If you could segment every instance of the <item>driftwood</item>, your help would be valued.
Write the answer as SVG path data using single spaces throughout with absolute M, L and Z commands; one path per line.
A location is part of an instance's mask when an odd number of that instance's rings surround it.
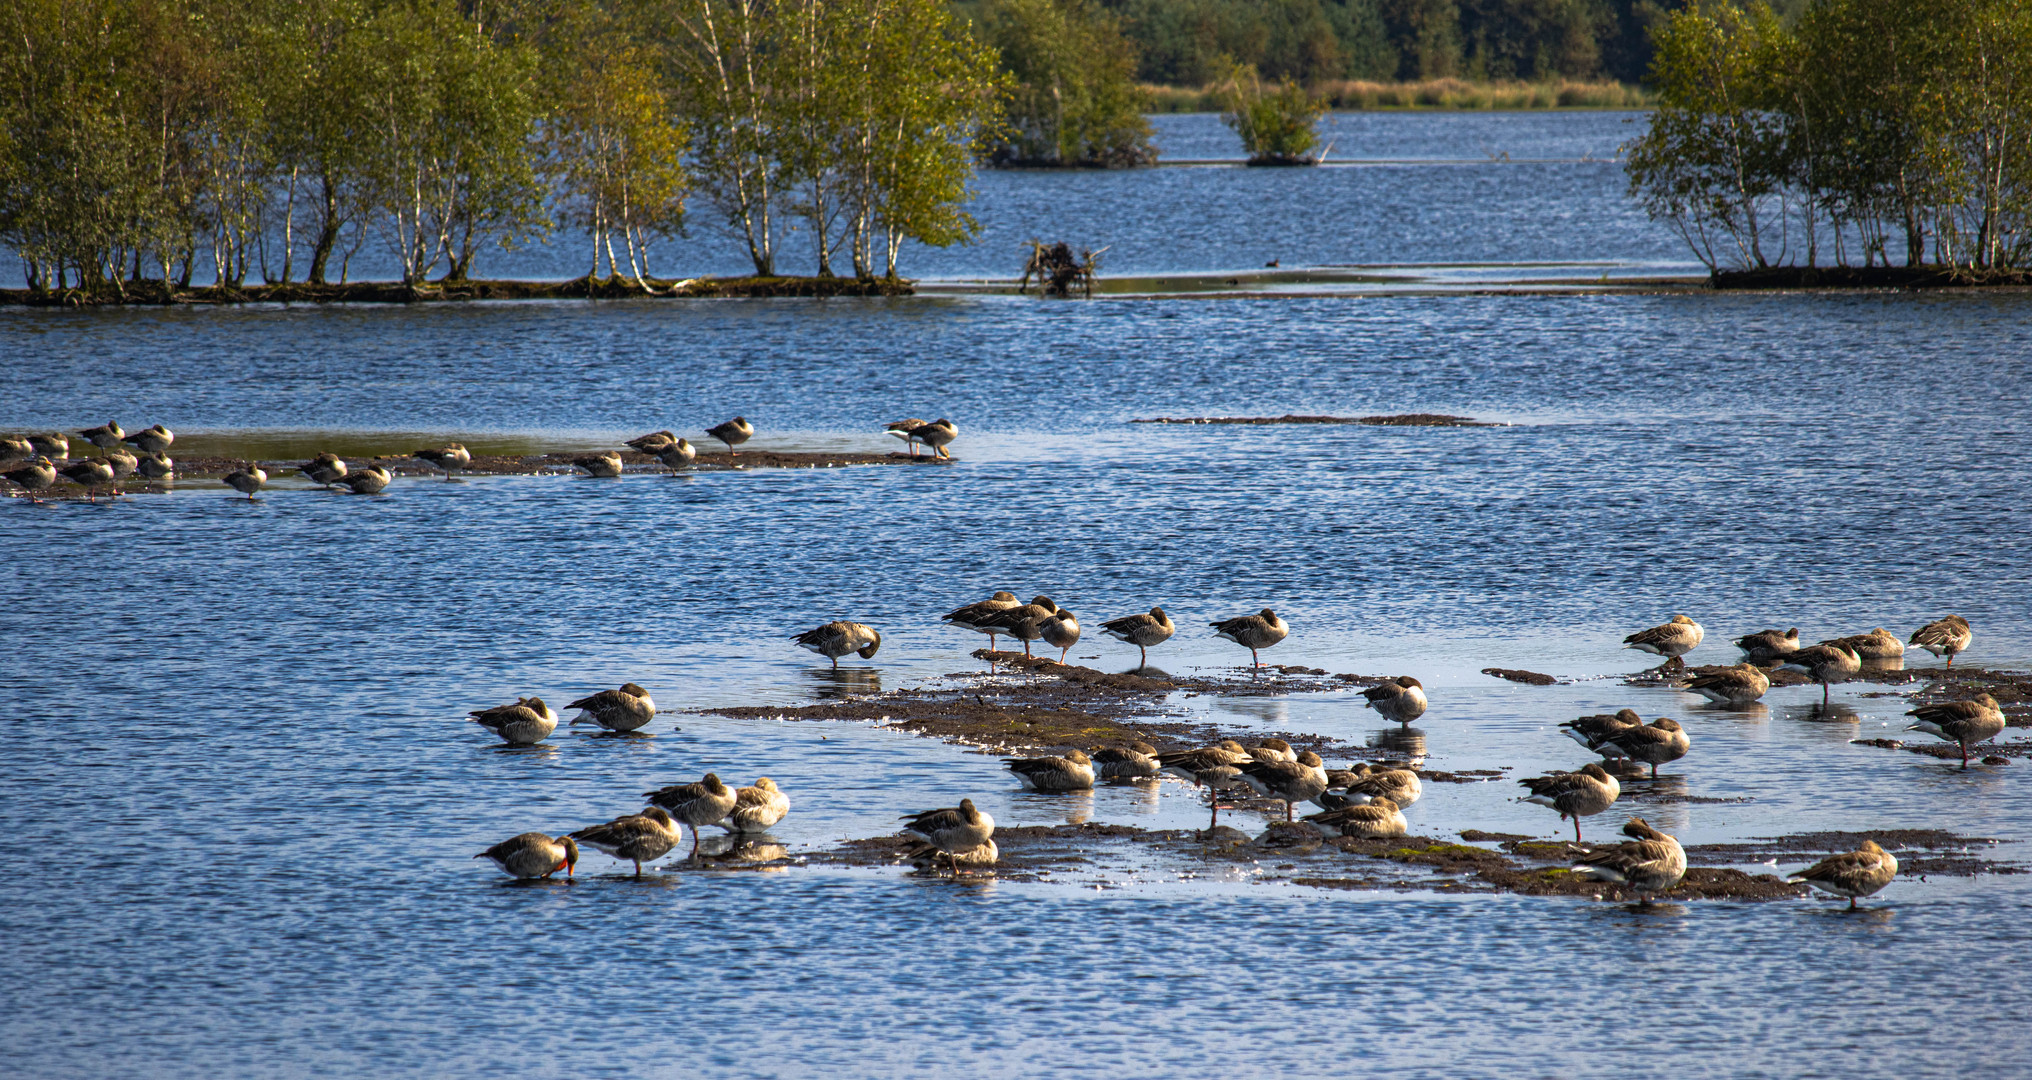
M 1047 245 L 1033 239 L 1030 243 L 1031 253 L 1026 263 L 1018 292 L 1025 293 L 1033 275 L 1038 279 L 1042 296 L 1069 297 L 1075 287 L 1087 298 L 1091 298 L 1093 282 L 1098 270 L 1101 255 L 1109 248 L 1082 249 L 1076 258 L 1069 245 L 1063 242 Z

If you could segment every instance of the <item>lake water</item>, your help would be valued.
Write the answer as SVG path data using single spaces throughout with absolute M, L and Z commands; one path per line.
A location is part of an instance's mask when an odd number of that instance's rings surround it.
M 1826 901 L 1664 904 L 1649 912 L 1577 900 L 1321 891 L 1256 881 L 1266 867 L 1107 867 L 1062 883 L 930 880 L 889 869 L 650 875 L 638 883 L 589 851 L 574 885 L 515 886 L 471 854 L 526 829 L 565 831 L 637 809 L 636 793 L 703 774 L 776 778 L 794 802 L 774 834 L 795 853 L 892 830 L 899 815 L 973 796 L 1005 826 L 1085 820 L 1177 828 L 1204 814 L 1181 786 L 1024 796 L 992 757 L 861 724 L 659 716 L 649 740 L 561 732 L 537 750 L 501 750 L 462 715 L 533 692 L 555 703 L 633 679 L 668 710 L 817 701 L 839 685 L 787 636 L 837 616 L 881 627 L 880 687 L 925 686 L 980 666 L 936 614 L 998 588 L 1052 595 L 1088 623 L 1083 662 L 1122 671 L 1136 656 L 1093 628 L 1161 602 L 1182 628 L 1151 660 L 1175 673 L 1230 669 L 1247 658 L 1203 623 L 1273 605 L 1295 629 L 1265 660 L 1424 679 L 1429 764 L 1527 775 L 1588 760 L 1555 725 L 1624 705 L 1686 723 L 1695 747 L 1672 771 L 1701 802 L 1640 808 L 1688 843 L 1837 829 L 1937 828 L 2011 841 L 1999 854 L 2025 862 L 2032 817 L 2025 762 L 1967 770 L 1848 741 L 1902 732 L 1905 698 L 1838 686 L 1836 720 L 1817 714 L 1818 688 L 1774 689 L 1760 712 L 1722 713 L 1614 678 L 1645 666 L 1620 638 L 1684 610 L 1708 627 L 1695 662 L 1731 659 L 1737 634 L 1796 624 L 1811 639 L 1962 614 L 1977 627 L 1970 664 L 2032 665 L 2032 302 L 2022 295 L 1682 295 L 1142 299 L 1063 304 L 1011 297 L 0 313 L 0 430 L 163 422 L 189 440 L 256 447 L 333 441 L 403 451 L 449 435 L 506 446 L 579 447 L 746 414 L 762 447 L 883 449 L 886 420 L 949 415 L 961 426 L 955 467 L 397 482 L 382 499 L 338 497 L 285 481 L 252 505 L 207 482 L 111 504 L 0 505 L 9 574 L 0 691 L 12 765 L 3 775 L 0 1072 L 33 1077 L 385 1075 L 1031 1075 L 1097 1067 L 1131 1075 L 2024 1075 L 2032 1041 L 2024 966 L 2032 876 L 1900 878 L 1855 916 Z M 1295 263 L 1577 260 L 1670 264 L 1684 256 L 1622 201 L 1614 153 L 1618 116 L 1376 117 L 1373 157 L 1570 157 L 1569 163 L 987 175 L 979 211 L 992 243 L 918 266 L 951 277 L 1008 273 L 994 246 L 1043 228 L 1119 242 L 1123 272 L 1188 272 Z M 1361 743 L 1386 725 L 1343 695 L 1177 700 L 1171 708 L 1239 729 L 1314 731 Z M 1473 828 L 1557 837 L 1563 825 L 1505 783 L 1434 786 L 1408 814 L 1414 832 L 1442 838 Z M 1140 416 L 1411 413 L 1466 413 L 1509 426 L 1471 429 L 1130 426 Z M 1541 689 L 1481 676 L 1493 664 L 1573 678 Z M 1587 822 L 1603 838 L 1632 808 Z

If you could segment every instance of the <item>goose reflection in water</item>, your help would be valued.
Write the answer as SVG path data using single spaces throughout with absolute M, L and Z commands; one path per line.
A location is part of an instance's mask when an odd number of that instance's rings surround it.
M 1863 671 L 1901 671 L 1905 669 L 1904 657 L 1900 656 L 1894 656 L 1874 659 L 1864 658 L 1860 664 Z
M 1854 705 L 1842 702 L 1831 702 L 1789 706 L 1785 708 L 1785 718 L 1792 720 L 1819 723 L 1860 723 L 1862 716 Z
M 548 742 L 529 745 L 498 745 L 487 748 L 492 752 L 547 761 L 555 761 L 560 755 L 561 751 L 556 744 Z
M 1383 750 L 1399 757 L 1421 760 L 1427 756 L 1425 734 L 1422 729 L 1406 726 L 1397 728 L 1375 730 L 1369 733 L 1366 744 L 1369 748 Z
M 872 668 L 846 667 L 837 669 L 811 669 L 809 673 L 816 685 L 815 696 L 820 699 L 837 700 L 883 693 L 880 671 Z
M 1618 772 L 1617 777 L 1622 787 L 1619 803 L 1671 804 L 1683 804 L 1688 798 L 1687 782 L 1685 776 L 1674 774 L 1661 775 L 1654 780 L 1648 778 L 1646 771 L 1639 767 L 1634 775 L 1625 776 Z
M 1685 711 L 1692 713 L 1708 713 L 1747 718 L 1761 719 L 1768 718 L 1771 710 L 1767 704 L 1761 701 L 1755 701 L 1742 705 L 1736 705 L 1702 701 L 1684 706 Z
M 755 864 L 779 861 L 787 858 L 787 847 L 765 833 L 760 836 L 726 837 L 706 841 L 704 846 L 712 853 L 703 856 L 707 861 L 724 864 Z
M 1174 678 L 1169 672 L 1152 665 L 1145 665 L 1127 670 L 1124 674 L 1146 678 L 1170 681 Z

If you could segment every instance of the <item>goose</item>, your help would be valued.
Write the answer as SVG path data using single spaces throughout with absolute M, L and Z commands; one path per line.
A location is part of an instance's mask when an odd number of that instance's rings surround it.
M 1251 761 L 1240 765 L 1238 779 L 1261 796 L 1277 798 L 1284 802 L 1288 822 L 1294 821 L 1293 809 L 1295 802 L 1315 800 L 1327 789 L 1327 777 L 1318 757 L 1308 750 L 1296 761 Z
M 392 480 L 392 474 L 382 466 L 375 464 L 357 472 L 350 472 L 338 481 L 349 487 L 354 494 L 372 495 L 381 493 Z
M 1562 819 L 1573 818 L 1576 832 L 1576 843 L 1580 841 L 1580 818 L 1608 810 L 1620 797 L 1620 786 L 1616 779 L 1598 764 L 1591 762 L 1576 772 L 1552 774 L 1518 781 L 1531 792 L 1521 800 L 1559 810 Z
M 1010 608 L 986 617 L 976 627 L 993 627 L 997 633 L 1007 634 L 1023 642 L 1026 657 L 1031 656 L 1030 643 L 1041 639 L 1043 622 L 1058 612 L 1057 605 L 1048 597 L 1039 595 L 1028 604 Z
M 1104 622 L 1101 626 L 1103 633 L 1139 648 L 1139 668 L 1147 666 L 1147 649 L 1171 639 L 1176 627 L 1161 607 L 1153 606 L 1148 613 L 1121 617 Z
M 854 652 L 865 660 L 877 655 L 881 642 L 881 633 L 864 624 L 847 621 L 834 621 L 793 636 L 792 640 L 801 647 L 828 658 L 834 670 L 838 670 L 838 658 Z
M 1563 734 L 1591 750 L 1608 737 L 1632 727 L 1641 726 L 1643 722 L 1636 710 L 1623 709 L 1612 715 L 1587 715 L 1559 725 Z
M 33 502 L 40 503 L 36 493 L 45 490 L 56 481 L 57 472 L 48 457 L 38 454 L 34 459 L 24 465 L 1 474 L 10 482 L 21 488 Z
M 695 447 L 684 439 L 680 438 L 654 452 L 659 461 L 674 472 L 679 469 L 691 467 L 694 463 L 697 455 Z
M 174 475 L 175 462 L 165 454 L 159 451 L 142 450 L 137 453 L 136 472 L 147 480 L 164 480 Z
M 71 462 L 57 471 L 69 481 L 84 487 L 89 500 L 96 501 L 96 489 L 112 484 L 116 478 L 113 467 L 102 459 L 88 458 Z
M 106 425 L 79 431 L 77 434 L 95 446 L 104 450 L 108 450 L 120 447 L 126 434 L 116 421 L 109 421 Z
M 455 471 L 465 469 L 471 463 L 471 454 L 462 444 L 454 442 L 439 448 L 418 450 L 411 455 L 433 469 L 444 472 L 446 481 L 450 481 Z
M 19 436 L 0 436 L 0 461 L 25 460 L 35 455 L 36 451 L 28 438 Z
M 1886 629 L 1879 627 L 1866 634 L 1848 636 L 1827 641 L 1821 644 L 1837 645 L 1849 648 L 1863 661 L 1881 661 L 1902 658 L 1905 650 L 1903 643 Z
M 994 819 L 984 811 L 980 811 L 970 799 L 963 799 L 957 808 L 941 808 L 904 816 L 904 832 L 946 855 L 956 874 L 959 864 L 957 856 L 973 851 L 992 840 L 994 829 Z
M 606 690 L 569 703 L 565 708 L 581 710 L 571 723 L 590 722 L 604 729 L 619 732 L 634 731 L 648 724 L 658 711 L 649 693 L 633 682 L 625 684 L 616 690 Z
M 1255 760 L 1248 751 L 1232 740 L 1225 740 L 1219 746 L 1160 754 L 1158 759 L 1162 773 L 1185 779 L 1197 788 L 1208 792 L 1211 806 L 1210 829 L 1217 823 L 1218 811 L 1221 807 L 1220 791 L 1241 775 L 1241 766 Z
M 790 804 L 788 799 L 771 778 L 759 777 L 754 785 L 737 789 L 735 805 L 717 825 L 732 833 L 764 833 L 788 814 Z
M 674 433 L 668 430 L 662 430 L 627 440 L 624 445 L 636 451 L 654 456 L 661 449 L 671 445 L 678 441 Z
M 1800 648 L 1799 630 L 1795 627 L 1783 632 L 1770 629 L 1736 639 L 1735 644 L 1745 653 L 1748 660 L 1754 663 L 1768 664 L 1791 654 Z
M 1257 614 L 1208 624 L 1216 630 L 1216 636 L 1232 641 L 1250 649 L 1254 668 L 1260 671 L 1259 650 L 1271 647 L 1283 640 L 1288 634 L 1288 625 L 1267 607 Z
M 1760 669 L 1749 662 L 1695 677 L 1684 684 L 1686 688 L 1698 693 L 1712 702 L 1738 708 L 1748 706 L 1763 696 L 1770 687 L 1769 677 Z
M 1936 656 L 1945 656 L 1947 668 L 1951 669 L 1954 656 L 1968 648 L 1972 639 L 1970 624 L 1960 616 L 1950 615 L 1923 626 L 1911 636 L 1909 643 L 1920 647 Z
M 1304 819 L 1308 823 L 1336 830 L 1343 836 L 1359 838 L 1386 838 L 1406 835 L 1409 827 L 1398 805 L 1388 797 L 1381 797 L 1365 804 L 1347 806 L 1311 815 Z
M 1026 789 L 1044 792 L 1058 792 L 1092 789 L 1096 777 L 1091 759 L 1082 751 L 1075 749 L 1061 757 L 1011 758 L 1002 759 L 1005 767 L 1017 775 Z
M 618 452 L 609 451 L 602 454 L 581 456 L 573 459 L 572 464 L 575 468 L 583 469 L 590 478 L 610 478 L 619 477 L 623 470 L 623 460 Z
M 161 454 L 166 453 L 174 442 L 176 436 L 162 424 L 157 423 L 148 428 L 126 435 L 124 441 L 134 446 L 140 451 Z
M 1823 686 L 1823 704 L 1828 704 L 1831 682 L 1844 681 L 1858 674 L 1861 669 L 1860 657 L 1851 649 L 1841 645 L 1821 644 L 1798 650 L 1783 659 L 1780 666 L 1804 672 L 1812 679 Z
M 1875 894 L 1891 882 L 1898 872 L 1899 864 L 1897 858 L 1871 840 L 1864 840 L 1856 851 L 1828 857 L 1803 870 L 1788 876 L 1787 881 L 1802 882 L 1831 894 L 1848 898 L 1850 910 L 1856 910 L 1858 899 Z
M 1652 897 L 1678 885 L 1686 872 L 1686 855 L 1677 839 L 1650 826 L 1639 818 L 1631 818 L 1623 827 L 1622 832 L 1633 839 L 1610 848 L 1594 850 L 1583 856 L 1571 867 L 1571 872 L 1589 879 L 1625 886 L 1640 896 L 1641 902 L 1648 905 Z
M 655 807 L 668 811 L 674 820 L 691 828 L 694 840 L 691 858 L 696 861 L 700 846 L 699 830 L 702 826 L 717 824 L 734 810 L 738 803 L 738 792 L 729 788 L 713 773 L 707 773 L 701 780 L 693 783 L 668 786 L 645 793 L 644 798 Z
M 909 433 L 911 437 L 931 450 L 935 456 L 948 459 L 952 456 L 944 448 L 957 438 L 957 427 L 950 419 L 941 419 L 914 429 Z
M 969 868 L 993 867 L 999 860 L 999 849 L 992 837 L 969 851 L 952 853 L 948 860 L 955 870 L 962 867 Z M 947 854 L 929 842 L 919 842 L 904 851 L 904 858 L 910 861 L 920 869 L 931 869 Z
M 1968 768 L 1969 746 L 1992 739 L 2006 728 L 2006 719 L 1998 703 L 1991 695 L 1984 693 L 1972 699 L 1924 705 L 1909 711 L 1906 715 L 1918 718 L 1906 730 L 1918 730 L 1958 744 L 1963 769 Z
M 885 429 L 886 434 L 903 440 L 911 457 L 916 457 L 917 438 L 914 434 L 916 430 L 925 426 L 928 422 L 918 418 L 910 418 L 888 424 Z
M 1385 797 L 1400 808 L 1411 806 L 1422 797 L 1422 782 L 1417 772 L 1409 767 L 1392 769 L 1370 770 L 1342 785 L 1342 794 L 1334 795 L 1323 794 L 1314 801 L 1330 809 L 1351 805 L 1363 805 Z
M 523 880 L 547 878 L 559 870 L 564 870 L 570 878 L 580 855 L 578 845 L 570 834 L 553 838 L 541 832 L 528 832 L 494 845 L 473 857 L 490 859 L 510 876 Z
M 1006 591 L 997 591 L 987 600 L 963 606 L 941 617 L 943 621 L 990 636 L 990 650 L 995 650 L 995 638 L 1002 630 L 991 621 L 993 617 L 1009 610 L 1022 606 L 1013 593 Z
M 554 732 L 559 722 L 559 716 L 538 697 L 517 698 L 515 703 L 469 712 L 470 718 L 512 746 L 525 746 L 537 744 Z
M 644 862 L 652 862 L 669 853 L 681 840 L 683 833 L 666 810 L 652 805 L 638 814 L 624 816 L 604 824 L 575 831 L 569 837 L 616 858 L 634 862 L 636 878 L 641 876 Z
M 1101 778 L 1137 778 L 1158 776 L 1161 771 L 1156 749 L 1140 741 L 1125 747 L 1111 747 L 1095 751 L 1091 756 L 1097 776 Z
M 1252 760 L 1262 762 L 1295 762 L 1298 756 L 1289 743 L 1281 738 L 1268 738 L 1260 741 L 1256 746 L 1246 748 Z
M 1618 756 L 1650 766 L 1650 779 L 1656 780 L 1658 766 L 1683 758 L 1689 750 L 1690 740 L 1680 724 L 1668 718 L 1658 718 L 1650 724 L 1631 727 L 1610 735 L 1592 747 L 1606 758 Z
M 1704 637 L 1704 630 L 1696 621 L 1684 615 L 1674 615 L 1667 623 L 1631 634 L 1624 639 L 1625 647 L 1669 658 L 1668 662 L 1684 667 L 1683 655 L 1698 646 Z
M 115 483 L 134 473 L 138 466 L 138 457 L 123 446 L 105 449 L 102 458 L 113 471 Z
M 750 439 L 754 433 L 754 428 L 745 418 L 739 416 L 706 430 L 706 434 L 725 443 L 731 456 L 739 456 L 734 448 Z
M 257 464 L 249 462 L 240 469 L 226 474 L 223 479 L 227 485 L 245 494 L 249 502 L 254 501 L 254 495 L 265 486 L 269 475 Z
M 1406 725 L 1419 718 L 1426 711 L 1428 700 L 1419 679 L 1409 676 L 1401 676 L 1362 691 L 1368 707 L 1376 710 L 1386 719 Z
M 341 481 L 348 475 L 349 469 L 344 460 L 334 453 L 322 452 L 297 469 L 313 482 L 328 488 Z
M 32 434 L 26 437 L 32 451 L 55 461 L 67 460 L 69 456 L 69 439 L 60 432 L 51 432 L 46 434 Z
M 1039 624 L 1039 633 L 1046 645 L 1061 648 L 1061 664 L 1063 664 L 1068 650 L 1080 640 L 1081 628 L 1074 614 L 1061 608 Z

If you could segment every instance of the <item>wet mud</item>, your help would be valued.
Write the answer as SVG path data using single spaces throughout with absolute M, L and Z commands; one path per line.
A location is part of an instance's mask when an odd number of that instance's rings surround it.
M 1551 675 L 1524 670 L 1490 667 L 1481 669 L 1481 673 L 1514 682 L 1537 686 L 1555 685 L 1559 680 Z
M 1803 867 L 1827 856 L 1855 851 L 1865 840 L 1873 841 L 1899 858 L 1900 875 L 1975 876 L 1981 874 L 2027 874 L 2028 867 L 1993 857 L 2006 843 L 1997 839 L 1957 835 L 1947 831 L 1926 829 L 1888 829 L 1871 832 L 1813 832 L 1734 843 L 1687 846 L 1688 862 L 1711 865 L 1735 865 L 1772 862 Z

